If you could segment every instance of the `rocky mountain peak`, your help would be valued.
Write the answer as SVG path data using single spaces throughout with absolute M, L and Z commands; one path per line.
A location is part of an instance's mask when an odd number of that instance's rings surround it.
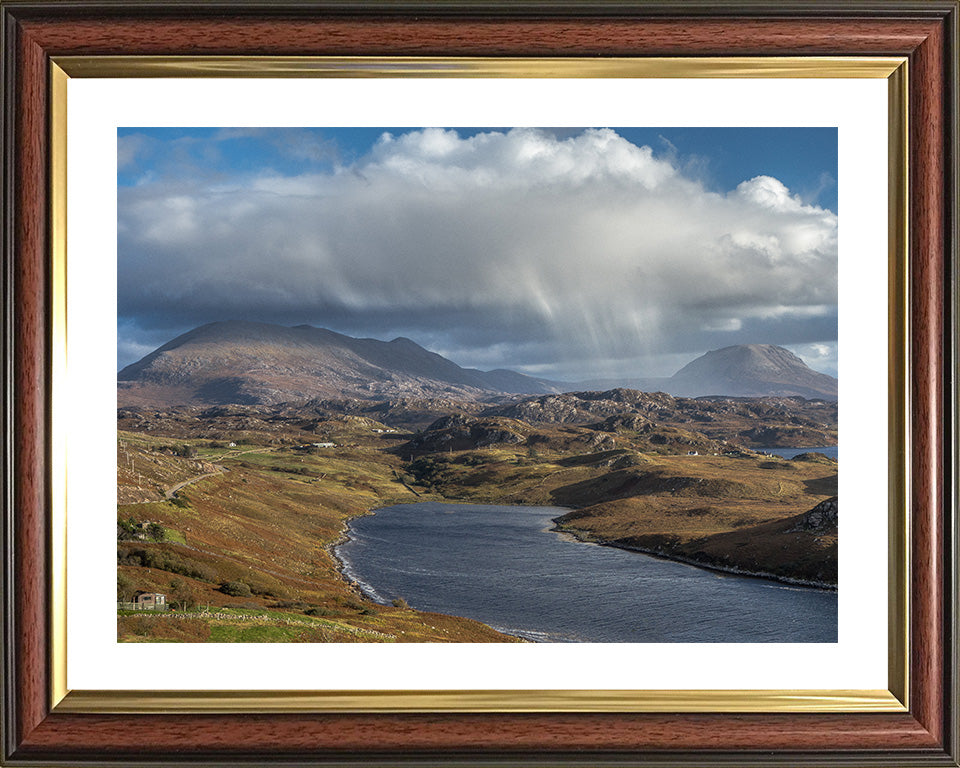
M 708 352 L 685 366 L 667 381 L 671 393 L 689 396 L 718 395 L 741 396 L 782 396 L 797 395 L 809 398 L 837 399 L 837 381 L 834 377 L 812 370 L 794 353 L 782 347 L 768 344 L 748 344 L 731 346 Z

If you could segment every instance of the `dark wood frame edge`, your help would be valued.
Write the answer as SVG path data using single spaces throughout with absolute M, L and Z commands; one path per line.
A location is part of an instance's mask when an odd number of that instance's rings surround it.
M 14 582 L 13 533 L 13 417 L 12 344 L 11 331 L 14 322 L 13 275 L 13 257 L 15 242 L 11 226 L 14 216 L 15 173 L 12 154 L 15 140 L 14 123 L 15 102 L 12 96 L 15 86 L 15 71 L 4 52 L 10 50 L 14 37 L 8 13 L 0 8 L 0 33 L 3 43 L 4 55 L 0 56 L 0 88 L 3 94 L 0 118 L 0 166 L 3 172 L 2 183 L 2 207 L 3 225 L 0 229 L 3 268 L 0 281 L 3 297 L 2 332 L 0 336 L 0 368 L 2 372 L 3 406 L 1 414 L 3 433 L 2 476 L 0 483 L 4 513 L 0 533 L 0 545 L 4 554 L 2 579 L 0 583 L 0 609 L 2 613 L 2 640 L 4 651 L 0 671 L 5 681 L 0 698 L 0 724 L 3 728 L 0 761 L 15 749 L 14 731 L 15 709 L 12 693 L 16 686 L 15 656 L 8 651 L 13 647 L 15 627 L 11 601 L 7 599 Z
M 3 738 L 1 760 L 10 765 L 71 764 L 93 760 L 118 765 L 235 763 L 269 759 L 275 764 L 405 765 L 409 764 L 728 765 L 958 765 L 956 523 L 956 402 L 957 6 L 957 2 L 750 2 L 718 9 L 708 3 L 520 3 L 509 10 L 501 3 L 311 2 L 260 5 L 258 0 L 129 3 L 68 0 L 64 2 L 2 2 L 2 110 L 3 216 L 4 553 L 13 553 L 3 568 Z M 912 664 L 913 709 L 906 715 L 414 715 L 138 716 L 124 721 L 207 730 L 206 739 L 182 740 L 176 760 L 165 759 L 171 746 L 157 742 L 144 750 L 117 741 L 117 717 L 50 713 L 47 689 L 46 540 L 47 479 L 49 286 L 47 268 L 47 72 L 50 54 L 132 52 L 129 27 L 126 43 L 92 39 L 90 29 L 107 30 L 119 22 L 189 25 L 225 11 L 275 25 L 277 15 L 313 21 L 323 31 L 350 29 L 342 48 L 309 53 L 363 51 L 360 24 L 371 41 L 378 25 L 391 21 L 408 36 L 391 45 L 402 54 L 414 49 L 465 55 L 501 52 L 518 44 L 504 33 L 520 18 L 543 33 L 535 55 L 591 55 L 604 45 L 563 45 L 570 28 L 594 23 L 633 24 L 653 20 L 668 25 L 677 14 L 707 22 L 799 16 L 805 24 L 862 19 L 874 30 L 889 27 L 891 35 L 857 51 L 911 57 L 911 200 L 920 223 L 911 230 L 911 261 L 915 263 L 910 304 L 917 332 L 912 339 L 913 415 L 923 431 L 914 464 L 913 508 L 919 510 L 913 555 L 917 569 L 912 619 L 916 651 Z M 809 53 L 811 46 L 779 40 L 778 47 L 740 40 L 736 54 Z M 461 23 L 482 25 L 486 38 L 451 49 L 450 28 Z M 240 730 L 267 733 L 260 741 L 215 747 L 211 734 Z M 710 749 L 693 737 L 695 730 L 728 732 L 726 749 Z M 280 724 L 315 736 L 313 744 L 276 741 Z M 322 747 L 332 734 L 371 743 L 369 748 Z M 87 37 L 70 41 L 68 28 L 82 19 Z M 481 735 L 499 727 L 505 741 L 495 745 Z M 169 40 L 160 41 L 166 53 L 184 52 Z M 636 50 L 637 28 L 621 43 Z M 701 51 L 674 42 L 678 54 Z M 577 742 L 570 729 L 592 735 Z
M 251 14 L 262 17 L 285 15 L 313 16 L 317 13 L 364 16 L 423 16 L 434 18 L 450 16 L 480 18 L 572 18 L 636 17 L 639 11 L 645 18 L 668 17 L 734 17 L 777 18 L 816 15 L 823 17 L 833 15 L 849 18 L 864 17 L 912 17 L 943 18 L 954 6 L 952 0 L 787 0 L 777 3 L 766 0 L 744 0 L 719 5 L 711 0 L 592 0 L 588 3 L 583 0 L 279 0 L 269 3 L 259 0 L 137 0 L 135 14 L 142 18 L 154 15 L 193 15 Z M 54 5 L 50 0 L 4 0 L 4 4 L 14 9 L 19 18 L 55 15 L 62 18 L 105 16 L 130 12 L 134 7 L 128 0 L 61 0 Z

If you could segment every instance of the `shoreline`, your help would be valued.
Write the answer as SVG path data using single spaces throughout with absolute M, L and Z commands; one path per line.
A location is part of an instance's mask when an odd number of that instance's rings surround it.
M 610 541 L 592 538 L 575 529 L 560 527 L 559 518 L 549 518 L 550 524 L 540 529 L 582 543 L 615 548 L 693 567 L 706 571 L 748 579 L 757 579 L 776 584 L 837 594 L 837 586 L 829 583 L 777 575 L 761 571 L 751 571 L 740 567 L 707 564 L 681 555 L 671 555 L 637 546 L 623 545 Z M 342 535 L 328 548 L 336 564 L 339 576 L 353 591 L 365 600 L 381 605 L 390 605 L 390 601 L 377 595 L 373 587 L 349 575 L 350 562 L 340 558 L 336 550 L 342 544 L 351 540 L 350 525 L 352 520 L 374 513 L 380 507 L 374 507 L 366 512 L 344 519 Z M 461 614 L 440 612 L 444 615 L 475 621 L 504 636 L 529 643 L 556 642 L 520 630 L 513 632 Z M 489 501 L 478 503 L 458 499 L 437 502 L 443 504 L 460 504 L 472 506 L 506 506 Z M 523 505 L 509 504 L 509 506 L 549 507 L 542 504 Z M 422 611 L 411 605 L 411 609 L 419 613 L 436 613 L 436 611 Z M 423 502 L 411 500 L 399 504 L 415 504 Z
M 347 571 L 348 565 L 336 552 L 337 547 L 350 541 L 349 529 L 350 521 L 375 513 L 379 506 L 367 510 L 363 513 L 348 517 L 343 520 L 343 527 L 337 539 L 324 547 L 335 564 L 335 569 L 340 579 L 360 598 L 378 605 L 388 606 L 392 604 L 388 601 L 381 602 L 373 593 L 364 589 L 364 583 L 348 575 Z M 454 618 L 476 622 L 502 635 L 515 638 L 523 642 L 535 643 L 539 641 L 517 633 L 508 632 L 501 628 L 494 627 L 476 619 L 455 614 L 440 614 Z M 437 612 L 431 611 L 422 611 L 410 605 L 414 612 L 425 615 Z M 398 502 L 402 503 L 420 503 L 418 502 Z M 367 585 L 370 590 L 374 588 Z M 382 506 L 392 506 L 388 504 Z
M 344 583 L 360 598 L 380 605 L 388 605 L 377 600 L 373 595 L 366 592 L 358 581 L 349 576 L 346 571 L 348 566 L 339 556 L 336 551 L 338 547 L 351 541 L 349 533 L 349 521 L 374 513 L 374 509 L 369 509 L 362 513 L 344 518 L 338 538 L 323 547 L 335 564 L 335 570 L 340 580 Z
M 619 549 L 667 561 L 676 562 L 703 570 L 745 578 L 758 579 L 791 586 L 826 592 L 838 592 L 838 585 L 828 583 L 777 575 L 762 571 L 754 571 L 734 566 L 725 566 L 706 563 L 681 555 L 673 555 L 647 548 L 620 544 L 612 541 L 594 538 L 574 528 L 562 527 L 558 517 L 551 519 L 552 527 L 543 530 L 571 537 L 578 542 Z M 372 514 L 381 506 L 392 506 L 392 504 L 381 504 L 364 512 L 344 519 L 340 537 L 325 547 L 333 560 L 339 578 L 361 599 L 380 605 L 390 605 L 389 601 L 383 602 L 365 589 L 364 584 L 347 573 L 348 564 L 340 558 L 336 551 L 339 546 L 351 541 L 349 525 L 352 520 Z M 525 642 L 542 642 L 519 633 L 512 633 L 479 621 L 490 629 L 506 636 L 513 637 Z M 439 503 L 475 504 L 469 501 L 453 500 Z M 422 502 L 412 500 L 396 502 L 414 504 Z M 482 505 L 500 506 L 493 502 L 486 502 Z M 459 618 L 470 618 L 452 614 L 443 614 Z M 422 613 L 433 613 L 420 611 L 411 606 L 412 610 Z M 547 505 L 521 505 L 526 506 L 551 506 Z
M 761 579 L 789 585 L 829 592 L 838 592 L 838 585 L 828 583 L 782 576 L 762 571 L 752 571 L 734 566 L 725 566 L 706 563 L 681 555 L 674 555 L 647 548 L 620 544 L 612 541 L 590 537 L 574 528 L 561 527 L 558 517 L 552 521 L 554 525 L 551 531 L 572 536 L 577 541 L 630 551 L 668 561 L 677 562 L 710 571 L 743 577 Z

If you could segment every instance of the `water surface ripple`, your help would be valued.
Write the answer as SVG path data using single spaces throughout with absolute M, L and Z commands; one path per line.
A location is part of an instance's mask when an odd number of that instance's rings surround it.
M 503 631 L 546 642 L 837 642 L 837 593 L 787 585 L 767 580 L 727 575 L 615 548 L 582 543 L 552 530 L 552 519 L 569 511 L 561 508 L 423 502 L 380 508 L 374 514 L 349 521 L 349 539 L 335 550 L 347 576 L 355 580 L 373 598 L 385 604 L 400 596 L 416 609 L 471 617 Z

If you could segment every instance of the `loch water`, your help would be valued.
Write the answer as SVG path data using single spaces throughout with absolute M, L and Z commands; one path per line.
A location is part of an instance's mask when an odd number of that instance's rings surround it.
M 800 454 L 807 453 L 820 453 L 832 459 L 838 459 L 838 445 L 833 446 L 794 448 L 755 448 L 757 452 L 770 454 L 787 459 L 791 459 Z
M 349 540 L 335 548 L 347 577 L 355 581 L 373 599 L 385 604 L 400 596 L 416 609 L 473 618 L 508 633 L 543 642 L 837 642 L 837 593 L 711 571 L 612 547 L 584 543 L 552 530 L 553 519 L 569 511 L 561 508 L 424 502 L 386 507 L 349 522 Z

